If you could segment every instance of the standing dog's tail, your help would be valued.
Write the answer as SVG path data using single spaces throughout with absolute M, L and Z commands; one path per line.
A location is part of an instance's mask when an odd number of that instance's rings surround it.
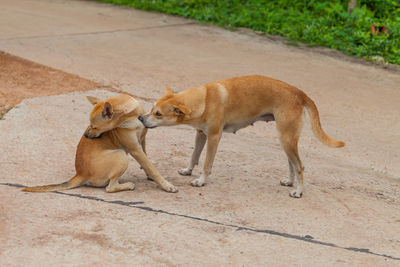
M 82 184 L 83 180 L 84 180 L 83 177 L 76 175 L 68 181 L 60 184 L 55 184 L 42 186 L 28 187 L 23 188 L 22 191 L 33 192 L 41 192 L 56 191 L 70 189 L 78 187 Z
M 341 147 L 345 146 L 345 143 L 341 141 L 331 138 L 322 130 L 320 122 L 319 114 L 316 106 L 314 102 L 308 96 L 304 94 L 304 97 L 305 105 L 310 115 L 312 128 L 314 135 L 322 142 L 327 145 L 331 147 Z

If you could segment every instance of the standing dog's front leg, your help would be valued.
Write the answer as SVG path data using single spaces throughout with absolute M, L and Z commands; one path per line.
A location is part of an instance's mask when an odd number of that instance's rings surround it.
M 198 165 L 199 158 L 204 147 L 207 137 L 204 133 L 203 131 L 197 130 L 195 141 L 195 145 L 188 168 L 184 168 L 178 171 L 178 173 L 185 176 L 193 174 L 192 173 L 192 171 L 195 166 Z
M 211 173 L 212 166 L 220 139 L 222 133 L 222 129 L 217 129 L 219 130 L 209 132 L 207 138 L 208 138 L 207 145 L 207 149 L 205 161 L 203 169 L 203 174 L 198 178 L 192 181 L 191 184 L 193 186 L 197 186 L 199 187 L 204 185 L 205 181 L 205 180 Z

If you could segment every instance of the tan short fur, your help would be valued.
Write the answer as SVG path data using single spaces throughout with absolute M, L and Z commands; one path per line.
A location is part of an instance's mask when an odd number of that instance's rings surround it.
M 290 173 L 289 178 L 281 180 L 281 185 L 292 186 L 296 176 L 297 188 L 289 194 L 293 197 L 301 197 L 303 190 L 303 166 L 298 153 L 298 144 L 303 118 L 304 106 L 309 111 L 313 132 L 320 141 L 331 147 L 341 147 L 346 145 L 342 142 L 331 138 L 325 134 L 321 127 L 318 111 L 313 101 L 303 92 L 295 87 L 281 81 L 264 76 L 255 75 L 234 78 L 210 83 L 175 94 L 167 87 L 165 95 L 156 102 L 150 113 L 139 118 L 147 128 L 181 124 L 192 125 L 197 131 L 194 150 L 188 167 L 179 171 L 180 175 L 191 175 L 194 166 L 198 164 L 198 160 L 207 140 L 207 151 L 202 175 L 190 183 L 194 186 L 203 186 L 206 178 L 210 175 L 213 161 L 222 132 L 233 132 L 252 124 L 257 121 L 276 121 L 281 143 L 288 158 Z
M 126 170 L 128 166 L 128 160 L 127 153 L 131 154 L 138 162 L 147 174 L 167 192 L 177 192 L 176 188 L 162 177 L 148 159 L 145 153 L 145 136 L 147 131 L 137 118 L 145 113 L 143 107 L 132 96 L 121 94 L 109 98 L 103 101 L 93 97 L 86 97 L 94 106 L 90 116 L 90 125 L 85 132 L 78 144 L 75 161 L 76 175 L 68 181 L 60 184 L 30 187 L 23 188 L 23 191 L 34 192 L 40 192 L 55 191 L 69 189 L 85 185 L 97 187 L 106 187 L 106 192 L 115 192 L 134 189 L 135 185 L 131 182 L 119 184 L 118 179 Z

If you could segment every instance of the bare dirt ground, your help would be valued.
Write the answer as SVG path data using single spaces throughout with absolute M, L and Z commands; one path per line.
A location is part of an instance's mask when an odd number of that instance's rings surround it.
M 2 215 L 15 223 L 7 226 L 7 220 L 1 223 L 0 232 L 6 246 L 0 262 L 10 263 L 9 257 L 15 257 L 15 267 L 25 262 L 23 250 L 39 255 L 32 265 L 42 259 L 57 264 L 64 256 L 52 253 L 52 249 L 63 250 L 61 243 L 70 240 L 81 254 L 112 249 L 124 254 L 135 249 L 143 257 L 139 264 L 173 265 L 188 264 L 193 262 L 187 258 L 169 258 L 174 246 L 188 257 L 208 254 L 209 247 L 222 246 L 205 260 L 196 259 L 195 263 L 210 265 L 228 264 L 239 265 L 287 264 L 271 255 L 274 250 L 291 250 L 291 254 L 301 258 L 301 264 L 366 265 L 385 265 L 387 261 L 393 264 L 398 260 L 399 234 L 399 181 L 374 171 L 358 168 L 336 157 L 337 150 L 324 156 L 309 150 L 302 154 L 306 167 L 306 187 L 305 196 L 299 200 L 288 198 L 288 188 L 279 186 L 279 179 L 287 175 L 286 161 L 278 141 L 273 124 L 259 123 L 234 135 L 224 135 L 216 160 L 213 176 L 204 188 L 194 188 L 188 185 L 191 178 L 183 178 L 176 174 L 176 168 L 184 166 L 189 159 L 192 147 L 193 131 L 185 127 L 169 128 L 151 131 L 148 139 L 150 156 L 160 171 L 181 190 L 178 194 L 167 194 L 162 192 L 152 183 L 147 181 L 134 160 L 123 179 L 134 180 L 138 188 L 132 193 L 105 194 L 103 189 L 81 188 L 62 193 L 62 198 L 52 194 L 27 194 L 32 200 L 44 204 L 48 201 L 58 202 L 59 210 L 29 209 L 29 204 L 23 204 L 26 208 L 10 211 L 14 205 L 18 206 L 22 192 L 15 191 L 1 210 Z M 28 142 L 7 144 L 3 151 L 11 146 L 17 151 L 23 150 L 27 152 L 26 158 L 14 158 L 15 151 L 8 150 L 8 164 L 2 160 L 3 169 L 11 173 L 24 162 L 24 168 L 28 172 L 26 178 L 19 177 L 14 185 L 61 182 L 73 173 L 73 153 L 81 131 L 85 128 L 90 107 L 81 93 L 28 100 L 11 111 L 5 118 L 11 135 L 22 135 L 14 130 L 22 123 L 36 133 Z M 0 76 L 1 91 L 5 93 L 1 103 L 12 106 L 18 100 L 35 96 L 60 94 L 75 91 L 77 87 L 87 89 L 99 87 L 96 83 L 2 53 L 8 74 Z M 167 235 L 173 246 L 161 236 L 164 241 L 138 240 L 139 231 L 109 234 L 108 224 L 120 220 L 122 226 L 132 218 L 138 225 L 142 221 L 149 223 L 149 210 L 155 217 L 164 216 L 173 218 L 156 220 L 162 235 Z M 51 128 L 43 129 L 43 115 L 46 121 L 56 121 L 60 116 L 67 125 L 77 125 L 72 130 L 63 129 L 54 135 L 58 128 L 57 121 Z M 41 156 L 36 154 L 35 147 L 51 145 L 64 148 L 56 152 L 40 149 Z M 56 110 L 63 105 L 69 105 L 72 111 L 67 117 Z M 99 90 L 86 93 L 104 98 L 113 93 Z M 32 179 L 31 173 L 38 177 L 50 171 L 55 177 L 48 179 Z M 80 254 L 74 248 L 67 263 L 75 263 Z M 126 262 L 124 257 L 113 255 L 110 261 L 114 264 Z M 100 255 L 96 261 L 93 257 L 86 258 L 85 265 L 102 260 Z M 122 214 L 114 212 L 112 205 L 127 209 Z M 163 136 L 162 147 L 155 143 L 162 130 Z M 129 208 L 138 209 L 142 214 L 129 215 Z M 159 250 L 158 254 L 144 252 L 151 248 Z M 25 119 L 23 114 L 32 114 L 32 111 L 38 114 Z M 102 209 L 95 208 L 96 202 L 104 203 Z M 134 247 L 127 246 L 128 240 L 134 240 Z M 49 82 L 47 78 L 57 76 L 57 81 Z M 304 243 L 292 246 L 287 241 Z M 12 92 L 15 84 L 19 84 L 18 91 Z M 42 84 L 46 90 L 34 90 Z M 141 102 L 149 109 L 152 105 L 147 102 Z M 306 247 L 307 254 L 297 254 Z M 32 79 L 28 84 L 19 78 Z M 201 170 L 197 169 L 193 174 L 197 176 Z M 251 235 L 251 241 L 242 235 Z M 149 231 L 156 225 L 148 226 Z M 184 234 L 187 227 L 191 230 Z M 2 191 L 10 189 L 0 187 Z M 297 246 L 306 246 L 299 250 Z
M 0 122 L 0 266 L 107 266 L 112 265 L 161 266 L 400 266 L 400 122 L 400 72 L 321 54 L 312 49 L 289 47 L 261 36 L 232 32 L 174 17 L 83 1 L 37 0 L 3 0 L 0 9 L 0 48 L 10 54 L 0 53 L 0 103 L 4 110 L 15 105 Z M 246 74 L 264 74 L 290 83 L 305 91 L 316 103 L 320 112 L 323 127 L 330 136 L 345 141 L 347 146 L 341 149 L 327 148 L 312 135 L 307 118 L 298 149 L 305 167 L 305 189 L 303 199 L 289 198 L 290 188 L 280 186 L 278 181 L 288 175 L 287 160 L 280 146 L 274 123 L 258 123 L 235 134 L 225 134 L 221 141 L 211 176 L 203 188 L 194 188 L 189 185 L 191 180 L 200 174 L 201 166 L 195 169 L 192 177 L 178 176 L 177 170 L 186 166 L 192 152 L 195 133 L 193 129 L 183 126 L 150 130 L 147 139 L 149 157 L 163 176 L 179 188 L 178 194 L 167 194 L 148 180 L 132 158 L 122 180 L 136 183 L 135 191 L 107 194 L 104 189 L 83 187 L 56 193 L 34 194 L 20 191 L 20 186 L 63 182 L 74 174 L 74 157 L 76 146 L 87 124 L 91 106 L 84 97 L 92 95 L 104 98 L 120 90 L 135 95 L 148 111 L 167 85 L 178 91 L 211 81 Z
M 85 91 L 95 89 L 100 87 L 97 83 L 87 80 L 81 78 L 76 75 L 68 74 L 64 72 L 35 63 L 0 51 L 0 119 L 9 110 L 24 99 L 40 96 L 52 95 L 75 91 Z

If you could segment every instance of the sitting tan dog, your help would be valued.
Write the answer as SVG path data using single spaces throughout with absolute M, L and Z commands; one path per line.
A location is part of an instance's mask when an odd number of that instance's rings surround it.
M 304 92 L 284 82 L 267 77 L 255 75 L 234 78 L 210 83 L 175 94 L 167 87 L 165 95 L 155 103 L 150 113 L 139 118 L 147 128 L 183 124 L 192 125 L 197 131 L 194 150 L 188 167 L 179 171 L 180 175 L 191 175 L 193 169 L 197 163 L 207 139 L 207 151 L 202 175 L 190 183 L 194 186 L 203 186 L 206 178 L 210 175 L 213 162 L 222 132 L 229 132 L 234 133 L 238 130 L 252 124 L 257 121 L 276 121 L 282 146 L 288 158 L 290 173 L 289 178 L 281 180 L 281 185 L 292 186 L 295 176 L 297 181 L 297 189 L 291 192 L 290 196 L 298 198 L 302 196 L 303 188 L 303 166 L 298 153 L 298 144 L 303 118 L 304 106 L 309 111 L 313 132 L 320 141 L 331 147 L 344 147 L 344 143 L 328 137 L 321 128 L 318 111 L 314 103 Z
M 106 187 L 106 192 L 115 192 L 134 189 L 135 185 L 130 181 L 119 185 L 118 178 L 124 174 L 128 166 L 128 160 L 127 153 L 129 153 L 137 160 L 148 176 L 160 185 L 166 192 L 177 192 L 176 188 L 162 177 L 148 159 L 145 153 L 145 136 L 147 132 L 142 123 L 137 119 L 139 115 L 144 114 L 144 109 L 134 98 L 128 95 L 122 94 L 108 98 L 104 101 L 93 97 L 87 97 L 94 107 L 90 115 L 90 125 L 85 132 L 78 145 L 75 161 L 76 175 L 68 181 L 61 184 L 31 187 L 25 187 L 22 191 L 37 192 L 56 191 L 74 188 L 84 185 L 99 187 Z

